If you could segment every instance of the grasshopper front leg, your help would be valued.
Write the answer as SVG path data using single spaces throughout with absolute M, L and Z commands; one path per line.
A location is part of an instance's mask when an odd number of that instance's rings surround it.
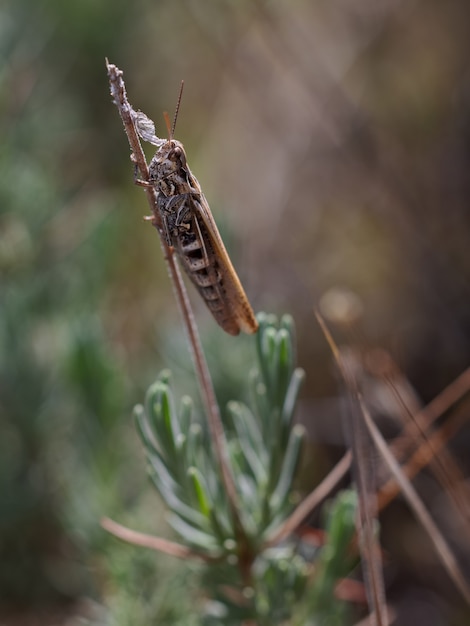
M 157 204 L 161 218 L 162 228 L 159 228 L 154 215 L 148 215 L 144 216 L 144 220 L 150 222 L 157 227 L 169 247 L 173 246 L 171 238 L 170 229 L 167 217 L 161 209 L 161 192 L 157 192 Z M 134 184 L 143 188 L 156 190 L 154 183 L 138 178 L 138 167 L 132 154 L 131 159 L 134 163 Z

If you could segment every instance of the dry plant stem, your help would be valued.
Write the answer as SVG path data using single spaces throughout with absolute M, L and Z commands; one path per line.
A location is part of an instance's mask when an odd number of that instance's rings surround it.
M 425 507 L 416 491 L 402 470 L 389 449 L 387 444 L 376 426 L 362 399 L 359 395 L 358 398 L 365 423 L 378 450 L 399 484 L 404 495 L 407 501 L 433 542 L 442 562 L 459 590 L 462 594 L 468 604 L 470 604 L 470 588 L 462 573 L 454 556 L 445 540 Z
M 162 234 L 162 223 L 156 203 L 156 197 L 155 190 L 150 186 L 144 187 L 153 216 L 153 221 L 160 236 L 160 241 L 169 274 L 182 315 L 191 348 L 192 355 L 204 405 L 207 415 L 210 432 L 221 471 L 222 478 L 236 526 L 241 531 L 241 525 L 237 505 L 237 496 L 234 480 L 229 467 L 226 443 L 218 406 L 206 361 L 202 349 L 197 328 L 184 284 L 172 250 L 167 244 Z M 144 181 L 148 182 L 149 178 L 148 166 L 134 124 L 132 116 L 132 108 L 128 101 L 122 71 L 106 60 L 111 93 L 114 102 L 118 108 L 130 146 L 134 161 L 138 168 L 141 176 Z
M 399 485 L 401 490 L 410 506 L 430 537 L 443 564 L 457 587 L 468 604 L 470 604 L 470 588 L 450 548 L 429 514 L 416 491 L 396 460 L 375 424 L 361 396 L 353 386 L 352 391 L 358 402 L 365 422 L 373 441 Z M 335 343 L 321 316 L 316 312 L 316 317 L 331 348 L 343 376 L 348 383 L 348 375 L 343 369 L 339 352 Z M 449 399 L 469 389 L 466 375 L 464 378 L 460 377 L 459 382 L 446 396 L 444 402 L 442 398 L 432 406 L 434 412 L 438 406 L 443 412 Z M 425 420 L 422 416 L 427 411 L 422 411 L 420 427 L 423 428 L 433 421 L 428 412 Z
M 402 433 L 390 445 L 391 453 L 399 460 L 404 459 L 408 451 L 416 447 L 416 431 L 424 433 L 436 420 L 467 394 L 470 389 L 470 368 L 468 368 L 425 407 L 416 412 L 413 418 L 413 422 L 409 421 L 405 426 Z M 411 456 L 404 467 L 405 474 L 410 478 L 414 476 L 425 466 L 437 457 L 442 461 L 443 453 L 442 449 L 446 442 L 453 437 L 468 419 L 466 411 L 458 411 L 456 415 L 451 416 L 438 432 L 426 437 L 426 439 Z M 448 463 L 450 457 L 452 470 L 451 475 L 445 482 L 445 488 L 455 506 L 467 523 L 470 517 L 470 500 L 468 496 L 468 488 L 463 479 L 460 469 L 447 452 L 444 457 Z M 396 481 L 392 476 L 379 490 L 379 509 L 381 510 L 393 500 L 401 489 Z M 449 468 L 446 467 L 445 475 L 449 474 Z
M 375 494 L 371 494 L 368 485 L 365 463 L 367 450 L 364 450 L 364 434 L 361 430 L 363 425 L 359 423 L 358 409 L 357 402 L 359 395 L 354 377 L 345 359 L 341 354 L 323 319 L 319 313 L 315 311 L 316 318 L 329 345 L 340 372 L 349 391 L 348 398 L 350 402 L 352 448 L 358 492 L 358 501 L 361 526 L 359 536 L 362 561 L 372 625 L 385 626 L 389 624 L 385 595 L 380 548 L 374 530 L 373 522 L 377 511 Z
M 264 546 L 266 548 L 276 544 L 284 539 L 298 528 L 320 503 L 332 490 L 344 476 L 350 468 L 352 456 L 350 451 L 348 451 L 322 481 L 297 507 L 284 523 L 273 533 Z
M 126 527 L 119 524 L 108 518 L 104 517 L 101 521 L 101 526 L 110 533 L 124 541 L 131 544 L 149 548 L 178 558 L 184 559 L 193 558 L 202 560 L 206 562 L 214 562 L 215 560 L 192 550 L 185 546 L 168 540 L 143 533 L 134 531 Z
M 450 417 L 438 433 L 427 434 L 434 421 L 465 395 L 470 389 L 470 370 L 469 368 L 439 394 L 427 407 L 423 408 L 417 396 L 405 376 L 389 354 L 379 349 L 368 351 L 362 365 L 372 375 L 385 383 L 399 406 L 404 431 L 390 443 L 390 449 L 397 460 L 402 462 L 408 455 L 412 455 L 404 467 L 405 474 L 411 478 L 423 467 L 429 464 L 431 470 L 458 512 L 465 521 L 464 531 L 470 533 L 470 489 L 465 483 L 463 473 L 449 450 L 444 447 L 447 440 L 455 434 L 464 421 L 464 415 Z M 393 477 L 384 477 L 379 490 L 379 509 L 381 509 L 396 497 L 400 489 Z M 403 389 L 407 394 L 403 398 Z
M 356 381 L 347 361 L 337 352 L 335 357 L 348 391 L 347 397 L 349 406 L 349 433 L 352 449 L 353 472 L 358 491 L 358 536 L 366 586 L 368 590 L 369 607 L 372 611 L 370 618 L 371 624 L 384 625 L 389 624 L 385 600 L 385 586 L 383 580 L 381 552 L 375 530 L 375 522 L 377 518 L 378 511 L 376 495 L 371 486 L 370 443 L 361 420 L 356 400 L 357 392 Z
M 450 384 L 424 408 L 419 411 L 414 417 L 414 421 L 423 432 L 430 426 L 453 405 L 459 401 L 470 389 L 470 368 L 468 368 L 456 379 Z M 414 431 L 414 425 L 410 424 L 405 427 L 402 434 L 394 440 L 391 449 L 395 452 L 400 451 L 407 446 L 414 447 L 413 444 L 412 432 Z
M 441 428 L 428 438 L 428 442 L 424 442 L 411 456 L 403 469 L 405 475 L 409 478 L 413 477 L 432 460 L 433 456 L 440 454 L 441 450 L 449 440 L 455 436 L 462 426 L 468 419 L 468 414 L 461 412 L 449 418 Z M 380 489 L 378 495 L 380 511 L 384 508 L 396 497 L 400 490 L 400 486 L 394 478 L 390 478 Z M 458 501 L 460 511 L 468 522 L 469 516 L 469 504 L 465 490 L 464 494 L 458 494 Z M 394 451 L 393 442 L 390 448 L 393 454 Z
M 415 416 L 420 415 L 420 410 L 411 410 L 403 400 L 390 377 L 385 376 L 385 382 L 401 407 L 405 424 L 408 428 L 408 435 L 405 445 L 405 451 L 391 445 L 395 457 L 399 462 L 403 457 L 406 449 L 410 448 L 410 442 L 414 448 L 417 442 L 421 442 L 419 448 L 427 459 L 430 468 L 437 480 L 453 502 L 457 510 L 465 520 L 469 517 L 468 497 L 463 489 L 459 489 L 458 484 L 463 485 L 464 479 L 462 471 L 450 452 L 444 446 L 440 445 L 440 438 L 427 434 L 425 429 L 421 425 L 421 420 L 416 420 Z M 436 454 L 439 448 L 441 453 Z

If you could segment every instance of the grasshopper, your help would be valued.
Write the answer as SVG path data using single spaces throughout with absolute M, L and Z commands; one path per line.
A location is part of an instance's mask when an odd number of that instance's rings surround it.
M 173 138 L 183 88 L 182 84 L 171 130 L 167 114 L 165 117 L 168 130 L 168 140 L 159 139 L 153 135 L 153 142 L 148 133 L 138 131 L 141 136 L 159 146 L 149 165 L 149 183 L 137 182 L 154 188 L 156 192 L 158 210 L 163 227 L 163 236 L 168 246 L 174 248 L 185 271 L 203 299 L 218 324 L 229 334 L 238 335 L 240 330 L 250 334 L 257 331 L 258 324 L 250 304 L 224 245 L 208 204 L 198 181 L 189 168 L 183 144 Z M 151 122 L 141 114 L 136 114 L 145 122 Z M 155 225 L 155 218 L 149 218 Z

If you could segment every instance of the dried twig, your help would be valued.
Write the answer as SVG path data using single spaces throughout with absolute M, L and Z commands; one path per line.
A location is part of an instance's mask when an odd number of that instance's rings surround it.
M 104 516 L 101 521 L 101 526 L 110 533 L 124 541 L 131 544 L 149 548 L 178 558 L 185 559 L 192 558 L 202 560 L 206 562 L 212 562 L 216 560 L 192 550 L 186 546 L 158 537 L 135 531 L 124 526 Z
M 446 437 L 441 437 L 439 432 L 428 434 L 425 429 L 431 426 L 432 411 L 444 406 L 440 398 L 448 399 L 455 396 L 455 390 L 462 390 L 462 382 L 466 383 L 468 392 L 469 376 L 464 373 L 438 396 L 426 409 L 412 409 L 403 400 L 390 376 L 386 375 L 384 379 L 401 408 L 405 423 L 405 430 L 390 446 L 391 451 L 396 459 L 400 462 L 408 451 L 414 449 L 419 441 L 419 446 L 413 454 L 404 471 L 410 476 L 409 472 L 417 473 L 418 468 L 428 464 L 431 470 L 464 520 L 468 523 L 470 511 L 468 494 L 464 484 L 463 473 L 450 451 L 444 445 Z M 458 418 L 453 420 L 454 428 L 445 425 L 441 431 L 444 435 L 455 430 L 455 425 L 463 420 Z
M 296 508 L 283 524 L 271 535 L 266 544 L 266 547 L 274 545 L 280 542 L 297 529 L 332 490 L 344 476 L 350 468 L 352 456 L 350 452 L 348 451 L 322 481 Z
M 237 495 L 234 481 L 229 464 L 225 437 L 215 394 L 187 293 L 173 252 L 173 248 L 168 246 L 162 234 L 162 224 L 156 201 L 155 190 L 150 186 L 144 187 L 153 216 L 152 220 L 160 236 L 160 241 L 169 274 L 183 319 L 190 345 L 193 359 L 215 451 L 221 470 L 222 479 L 230 504 L 235 524 L 239 534 L 244 535 L 237 506 Z M 143 180 L 149 182 L 149 172 L 145 156 L 135 126 L 135 122 L 139 117 L 128 101 L 122 71 L 106 60 L 111 93 L 114 102 L 118 108 L 132 152 L 132 160 L 136 165 Z
M 461 570 L 454 555 L 413 486 L 398 463 L 374 422 L 360 394 L 355 386 L 350 386 L 348 372 L 344 369 L 340 353 L 321 316 L 317 312 L 316 316 L 335 357 L 342 375 L 359 405 L 366 426 L 374 443 L 399 486 L 405 498 L 431 539 L 438 555 L 447 571 L 464 598 L 470 605 L 470 587 Z M 445 410 L 462 395 L 468 391 L 468 371 L 458 378 L 455 385 L 449 386 L 437 400 L 421 411 L 415 417 L 415 421 L 419 422 L 419 426 L 423 430 L 435 419 L 439 412 Z
M 470 588 L 452 552 L 423 503 L 418 494 L 390 451 L 380 432 L 373 421 L 361 397 L 358 398 L 365 423 L 376 446 L 390 470 L 399 484 L 405 498 L 431 539 L 442 562 L 454 582 L 468 604 L 470 604 Z
M 329 345 L 335 360 L 349 392 L 351 419 L 353 420 L 351 427 L 353 462 L 354 462 L 358 493 L 359 513 L 361 526 L 358 533 L 361 547 L 361 556 L 372 623 L 378 626 L 386 626 L 389 622 L 385 597 L 380 548 L 374 530 L 374 519 L 377 510 L 375 494 L 371 494 L 368 488 L 368 483 L 364 456 L 365 452 L 360 430 L 362 426 L 358 421 L 358 411 L 357 406 L 359 395 L 354 375 L 346 360 L 341 354 L 323 319 L 319 313 L 315 311 L 316 318 Z
M 413 478 L 420 470 L 431 462 L 435 455 L 440 455 L 442 450 L 448 441 L 457 433 L 468 418 L 467 414 L 463 412 L 458 412 L 450 417 L 443 426 L 431 435 L 422 443 L 416 449 L 403 466 L 403 472 L 409 478 Z M 452 495 L 452 500 L 463 517 L 468 523 L 470 506 L 468 496 L 468 487 L 463 483 L 449 485 L 449 495 Z M 380 487 L 378 495 L 379 509 L 381 510 L 387 506 L 398 494 L 400 490 L 400 486 L 394 477 L 392 476 Z M 395 448 L 392 441 L 390 449 L 394 455 Z

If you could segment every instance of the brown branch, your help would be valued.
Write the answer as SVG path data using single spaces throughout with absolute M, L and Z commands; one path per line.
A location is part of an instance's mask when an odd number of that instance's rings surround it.
M 360 398 L 354 374 L 346 359 L 341 353 L 320 313 L 315 310 L 315 315 L 331 351 L 349 394 L 351 417 L 351 430 L 353 462 L 355 469 L 358 497 L 359 519 L 361 526 L 358 530 L 361 549 L 361 554 L 369 607 L 374 626 L 387 626 L 389 623 L 385 599 L 385 587 L 382 570 L 380 549 L 374 529 L 374 522 L 377 512 L 375 494 L 370 493 L 364 455 L 366 451 L 364 447 L 363 427 L 359 420 L 358 410 L 357 406 Z
M 424 431 L 428 429 L 431 425 L 453 405 L 457 403 L 470 389 L 470 368 L 468 368 L 461 374 L 440 393 L 425 407 L 421 409 L 418 413 L 414 415 L 414 422 L 418 424 L 419 428 Z M 413 424 L 408 424 L 404 429 L 401 435 L 395 439 L 392 445 L 392 450 L 397 450 L 409 443 L 413 441 L 412 434 Z
M 431 462 L 435 455 L 440 455 L 443 448 L 450 439 L 455 436 L 467 419 L 467 413 L 461 412 L 450 417 L 447 421 L 441 428 L 431 435 L 419 446 L 409 458 L 403 468 L 404 473 L 408 478 L 412 478 L 424 467 Z M 400 487 L 393 475 L 380 487 L 378 495 L 379 510 L 384 509 L 399 493 Z M 465 493 L 460 494 L 460 488 L 454 484 L 448 487 L 452 489 L 453 501 L 462 515 L 468 523 L 469 517 L 469 502 L 467 496 L 467 490 L 463 482 L 461 487 Z M 392 453 L 394 453 L 393 441 L 390 447 Z
M 470 588 L 451 550 L 413 486 L 390 451 L 388 446 L 374 422 L 360 395 L 358 399 L 363 417 L 370 434 L 383 459 L 399 484 L 405 498 L 418 519 L 430 537 L 444 566 L 457 587 L 468 604 L 470 604 Z
M 463 473 L 450 452 L 443 445 L 446 439 L 455 434 L 457 426 L 464 422 L 465 417 L 461 415 L 452 420 L 453 424 L 448 426 L 444 425 L 440 431 L 443 435 L 443 440 L 438 433 L 427 434 L 426 429 L 430 428 L 431 424 L 470 390 L 470 370 L 468 369 L 447 387 L 426 407 L 416 411 L 411 411 L 403 401 L 393 382 L 389 377 L 384 377 L 386 382 L 402 407 L 403 413 L 408 419 L 401 435 L 391 443 L 390 448 L 396 459 L 400 461 L 416 447 L 416 442 L 421 442 L 419 446 L 406 465 L 405 471 L 408 476 L 414 475 L 425 465 L 429 464 L 430 468 L 462 517 L 468 522 L 470 513 L 468 491 L 464 484 Z M 392 494 L 391 484 L 385 487 Z
M 183 319 L 190 345 L 192 355 L 211 434 L 217 460 L 220 466 L 222 479 L 229 501 L 236 529 L 240 535 L 244 536 L 237 506 L 238 499 L 233 476 L 229 464 L 227 447 L 218 405 L 193 314 L 185 286 L 176 262 L 173 248 L 168 246 L 162 234 L 162 224 L 156 201 L 156 193 L 154 187 L 149 184 L 144 187 L 153 217 L 152 222 L 155 226 L 160 236 L 160 241 L 170 278 Z M 124 73 L 106 60 L 111 93 L 114 102 L 118 108 L 132 152 L 132 160 L 136 164 L 142 178 L 145 182 L 149 182 L 149 172 L 146 160 L 134 123 L 134 110 L 127 99 L 125 85 L 122 77 Z
M 282 525 L 270 536 L 265 545 L 267 547 L 277 544 L 298 528 L 302 523 L 331 491 L 344 476 L 349 469 L 351 464 L 351 453 L 348 451 L 323 480 L 297 507 Z
M 192 550 L 186 546 L 168 540 L 132 530 L 104 516 L 101 521 L 101 526 L 116 537 L 130 544 L 145 547 L 182 559 L 194 558 L 208 562 L 216 561 L 218 559 L 212 558 Z

